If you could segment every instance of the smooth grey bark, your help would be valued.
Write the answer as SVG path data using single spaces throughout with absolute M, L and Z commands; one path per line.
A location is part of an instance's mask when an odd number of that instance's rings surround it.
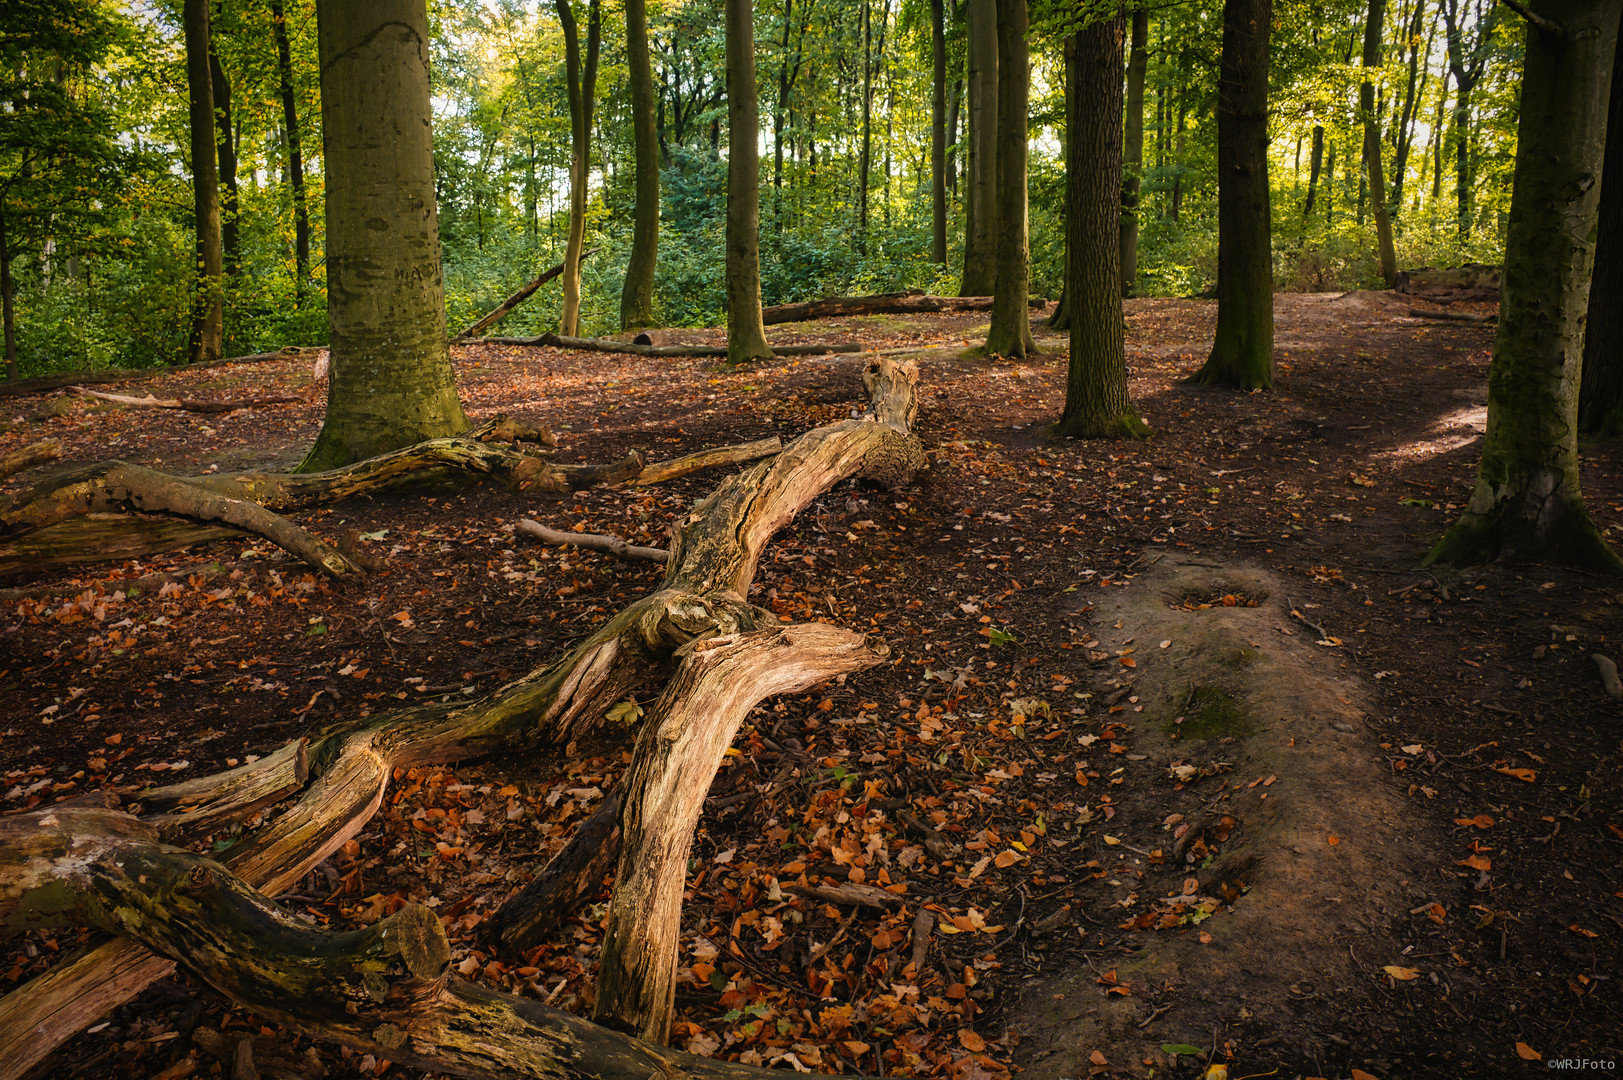
M 992 316 L 985 347 L 990 355 L 1020 359 L 1035 352 L 1029 314 L 1029 246 L 1027 214 L 1028 106 L 1030 65 L 1027 40 L 1028 22 L 1027 0 L 996 0 L 998 54 L 996 171 L 997 241 Z
M 726 234 L 726 285 L 728 330 L 728 361 L 735 364 L 773 357 L 773 352 L 766 341 L 761 312 L 761 290 L 759 266 L 759 122 L 754 51 L 753 8 L 749 0 L 725 0 L 726 72 L 729 135 Z
M 1218 206 L 1219 240 L 1217 295 L 1218 311 L 1213 348 L 1203 367 L 1190 378 L 1192 382 L 1247 390 L 1271 388 L 1273 372 L 1273 297 L 1270 208 L 1267 156 L 1267 93 L 1272 0 L 1224 0 L 1218 107 Z
M 330 338 L 330 372 L 327 411 L 318 440 L 300 469 L 331 469 L 429 439 L 458 434 L 469 427 L 455 389 L 447 345 L 432 156 L 427 0 L 377 0 L 366 5 L 325 4 L 318 8 L 326 185 L 326 252 Z
M 1376 111 L 1374 85 L 1368 74 L 1381 66 L 1381 42 L 1384 20 L 1385 0 L 1369 0 L 1362 59 L 1365 76 L 1360 88 L 1360 112 L 1362 116 L 1364 133 L 1363 151 L 1371 202 L 1376 225 L 1380 267 L 1386 288 L 1391 289 L 1396 285 L 1397 269 L 1391 221 L 1382 168 L 1382 144 L 1379 121 Z
M 960 296 L 990 295 L 996 290 L 997 194 L 998 53 L 996 0 L 966 0 L 967 46 L 967 124 L 965 249 L 960 290 Z
M 554 0 L 564 35 L 566 89 L 571 119 L 570 213 L 562 282 L 562 301 L 559 324 L 561 334 L 574 336 L 579 334 L 581 253 L 584 247 L 585 220 L 590 166 L 590 139 L 594 106 L 600 35 L 600 0 L 590 0 L 584 63 L 581 56 L 578 27 L 570 0 Z
M 1069 310 L 1070 352 L 1064 412 L 1049 434 L 1070 437 L 1146 436 L 1150 433 L 1128 398 L 1123 321 L 1120 222 L 1114 209 L 1120 205 L 1122 181 L 1122 92 L 1121 17 L 1088 25 L 1066 40 L 1066 276 L 1064 290 Z
M 1579 382 L 1604 159 L 1609 93 L 1623 0 L 1545 0 L 1530 8 L 1512 197 L 1500 302 L 1500 322 L 1489 372 L 1487 425 L 1478 477 L 1465 512 L 1426 558 L 1426 563 L 1471 563 L 1498 559 L 1572 565 L 1623 574 L 1623 563 L 1599 535 L 1582 500 L 1576 435 Z
M 1132 297 L 1136 291 L 1139 233 L 1139 208 L 1143 161 L 1144 91 L 1148 65 L 1148 8 L 1139 5 L 1133 12 L 1130 43 L 1131 53 L 1126 68 L 1125 132 L 1122 153 L 1123 173 L 1121 183 L 1120 255 L 1121 296 Z
M 182 14 L 187 67 L 197 281 L 188 344 L 188 362 L 205 362 L 221 358 L 223 344 L 223 258 L 212 81 L 209 63 L 210 39 L 208 0 L 185 0 Z
M 632 117 L 636 200 L 633 215 L 633 237 L 622 288 L 620 316 L 622 330 L 654 326 L 654 303 L 660 212 L 660 172 L 657 121 L 649 41 L 646 0 L 626 0 L 627 67 Z

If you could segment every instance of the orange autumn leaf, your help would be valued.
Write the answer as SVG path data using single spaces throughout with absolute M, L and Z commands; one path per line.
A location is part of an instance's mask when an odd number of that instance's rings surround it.
M 1533 1061 L 1541 1059 L 1542 1055 L 1523 1042 L 1518 1041 L 1515 1045 L 1516 1053 L 1524 1060 Z
M 1493 826 L 1494 820 L 1491 816 L 1484 814 L 1480 814 L 1470 818 L 1457 818 L 1453 820 L 1455 824 L 1461 826 L 1470 826 L 1482 829 L 1485 829 Z
M 983 1052 L 987 1045 L 984 1039 L 972 1030 L 965 1028 L 958 1031 L 958 1042 L 966 1049 L 973 1053 Z
M 1588 938 L 1597 938 L 1599 935 L 1595 932 L 1586 929 L 1576 924 L 1572 924 L 1567 927 L 1568 930 Z
M 1456 865 L 1465 866 L 1472 869 L 1485 872 L 1491 869 L 1491 860 L 1485 857 L 1478 855 L 1471 855 L 1464 859 L 1458 861 Z
M 1351 1071 L 1352 1080 L 1377 1080 L 1377 1078 L 1361 1069 L 1353 1068 Z
M 1326 839 L 1327 844 L 1331 846 L 1336 846 L 1340 844 L 1341 838 L 1334 834 L 1329 834 Z
M 1531 769 L 1502 767 L 1495 767 L 1495 771 L 1508 776 L 1528 782 L 1533 782 L 1536 778 L 1536 771 Z
M 1089 1058 L 1090 1062 L 1097 1066 L 1108 1066 L 1108 1061 L 1103 1054 L 1099 1050 L 1095 1049 L 1090 1053 Z
M 1131 668 L 1135 668 L 1137 665 L 1137 661 L 1132 657 L 1121 657 L 1120 662 L 1124 667 Z
M 1021 860 L 1020 854 L 1012 850 L 1005 850 L 997 855 L 994 861 L 994 865 L 1000 869 L 1006 869 Z

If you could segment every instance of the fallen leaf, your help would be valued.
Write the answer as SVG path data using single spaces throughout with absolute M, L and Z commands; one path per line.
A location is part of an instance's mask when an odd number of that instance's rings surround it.
M 1478 828 L 1485 829 L 1493 826 L 1495 820 L 1487 814 L 1480 814 L 1470 818 L 1458 818 L 1454 819 L 1456 825 L 1465 826 L 1472 826 Z
M 1575 924 L 1571 924 L 1567 929 L 1582 936 L 1593 939 L 1599 936 L 1597 933 L 1583 928 Z
M 1334 834 L 1327 835 L 1327 844 L 1331 846 L 1339 845 L 1341 838 Z
M 1524 1060 L 1532 1061 L 1541 1059 L 1542 1055 L 1523 1042 L 1518 1041 L 1515 1045 L 1516 1053 Z
M 1491 860 L 1479 855 L 1471 855 L 1464 859 L 1458 861 L 1456 864 L 1480 871 L 1485 872 L 1491 869 Z
M 1108 1066 L 1108 1061 L 1105 1057 L 1099 1050 L 1095 1049 L 1089 1054 L 1089 1059 L 1092 1064 L 1099 1066 Z
M 1518 768 L 1502 767 L 1496 767 L 1493 771 L 1528 782 L 1533 782 L 1536 778 L 1536 774 L 1535 770 Z
M 958 1031 L 958 1041 L 964 1048 L 975 1054 L 984 1051 L 987 1045 L 984 1039 L 972 1030 L 965 1028 Z
M 1419 977 L 1420 972 L 1416 969 L 1392 965 L 1385 965 L 1382 969 L 1395 980 L 1402 981 L 1409 981 Z

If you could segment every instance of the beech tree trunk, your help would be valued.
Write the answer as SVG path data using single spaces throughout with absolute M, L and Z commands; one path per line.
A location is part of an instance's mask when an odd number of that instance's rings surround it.
M 1054 435 L 1070 437 L 1147 436 L 1150 432 L 1128 399 L 1122 300 L 1124 278 L 1118 264 L 1122 248 L 1121 220 L 1117 208 L 1121 206 L 1122 19 L 1118 18 L 1088 24 L 1066 41 L 1066 297 L 1069 304 L 1070 355 L 1064 413 L 1051 430 Z
M 729 363 L 739 364 L 773 357 L 773 351 L 766 341 L 761 312 L 761 287 L 759 265 L 759 123 L 753 25 L 753 4 L 748 0 L 724 0 L 726 41 L 726 74 L 729 136 L 726 235 L 726 281 Z
M 1271 388 L 1273 372 L 1273 291 L 1267 151 L 1267 89 L 1272 0 L 1224 0 L 1218 107 L 1218 207 L 1219 239 L 1216 329 L 1212 351 L 1204 365 L 1190 378 L 1192 382 L 1247 390 Z
M 426 0 L 379 0 L 365 5 L 322 5 L 318 8 L 326 178 L 326 252 L 331 369 L 324 425 L 301 470 L 337 468 L 428 439 L 456 435 L 469 427 L 456 392 L 448 353 L 433 168 Z
M 223 351 L 223 260 L 213 93 L 209 60 L 210 36 L 208 0 L 185 0 L 182 15 L 186 49 L 197 278 L 188 346 L 188 362 L 204 362 L 220 358 Z
M 1390 213 L 1382 168 L 1382 143 L 1375 105 L 1375 91 L 1367 73 L 1381 66 L 1381 44 L 1384 22 L 1385 0 L 1369 0 L 1362 58 L 1366 76 L 1360 86 L 1360 111 L 1362 115 L 1364 135 L 1363 152 L 1376 228 L 1380 267 L 1386 287 L 1390 289 L 1396 285 L 1397 267 Z
M 580 263 L 583 251 L 590 162 L 590 138 L 594 107 L 600 35 L 600 0 L 590 0 L 584 65 L 580 54 L 579 35 L 570 0 L 554 0 L 564 34 L 566 87 L 571 117 L 570 214 L 562 278 L 563 296 L 558 331 L 566 336 L 579 334 L 580 298 Z
M 1134 8 L 1131 26 L 1131 54 L 1126 68 L 1125 133 L 1122 154 L 1120 245 L 1121 296 L 1132 297 L 1136 291 L 1139 232 L 1139 207 L 1143 159 L 1144 94 L 1148 63 L 1148 8 L 1141 5 Z
M 289 159 L 289 188 L 293 202 L 295 249 L 295 301 L 301 303 L 309 276 L 309 219 L 304 187 L 302 150 L 292 71 L 291 55 L 282 0 L 269 0 L 278 61 L 279 85 Z
M 997 136 L 996 179 L 997 221 L 996 272 L 991 321 L 985 348 L 990 355 L 1022 359 L 1035 351 L 1029 315 L 1029 251 L 1027 215 L 1028 103 L 1030 64 L 1026 37 L 1028 28 L 1027 0 L 997 0 Z
M 996 289 L 998 189 L 997 178 L 998 89 L 997 0 L 966 0 L 967 44 L 968 146 L 967 150 L 965 247 L 960 296 L 991 295 Z
M 660 209 L 659 151 L 655 95 L 650 57 L 646 0 L 626 0 L 627 68 L 632 118 L 635 180 L 632 242 L 622 288 L 620 316 L 621 329 L 638 329 L 655 325 L 654 304 Z
M 208 56 L 214 107 L 217 121 L 216 141 L 220 198 L 222 261 L 224 277 L 236 277 L 240 261 L 238 177 L 237 172 L 237 148 L 233 126 L 231 88 L 229 80 L 214 48 L 211 34 L 210 47 Z
M 945 268 L 947 261 L 946 103 L 946 57 L 944 0 L 931 0 L 931 25 L 932 73 L 930 169 L 932 208 L 932 237 L 931 260 Z
M 1497 335 L 1489 374 L 1487 426 L 1478 478 L 1464 514 L 1429 554 L 1425 562 L 1468 563 L 1498 559 L 1569 564 L 1610 573 L 1623 573 L 1623 561 L 1604 543 L 1585 508 L 1580 487 L 1576 432 L 1579 380 L 1602 175 L 1609 92 L 1623 0 L 1543 0 L 1532 12 L 1539 20 L 1528 26 L 1514 181 Z

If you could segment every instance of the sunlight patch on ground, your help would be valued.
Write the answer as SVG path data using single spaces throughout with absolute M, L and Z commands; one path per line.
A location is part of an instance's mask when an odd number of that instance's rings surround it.
M 1387 450 L 1370 453 L 1372 459 L 1407 459 L 1438 455 L 1462 448 L 1476 441 L 1485 431 L 1487 416 L 1487 406 L 1473 404 L 1442 415 L 1430 428 L 1424 437 Z

